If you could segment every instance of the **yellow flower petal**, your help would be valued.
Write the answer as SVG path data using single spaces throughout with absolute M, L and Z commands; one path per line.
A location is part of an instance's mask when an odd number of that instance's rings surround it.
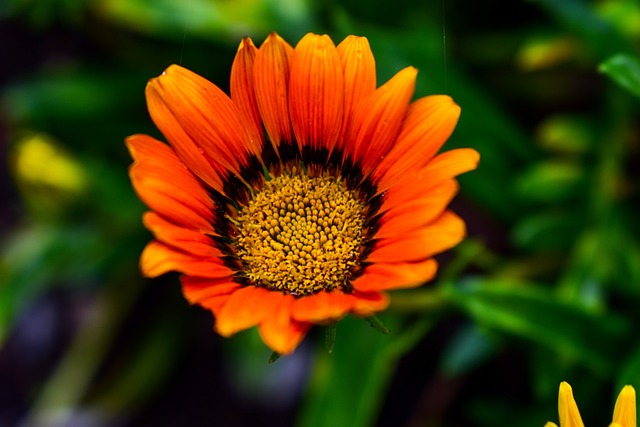
M 619 395 L 616 402 L 612 422 L 619 425 L 622 427 L 636 427 L 636 398 L 635 389 L 629 385 L 625 385 Z
M 560 386 L 558 402 L 558 407 L 560 423 L 560 427 L 584 427 L 577 405 L 574 399 L 571 386 L 566 382 L 562 382 Z

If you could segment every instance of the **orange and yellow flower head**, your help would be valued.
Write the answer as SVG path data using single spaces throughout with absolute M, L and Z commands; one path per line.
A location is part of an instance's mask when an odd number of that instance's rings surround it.
M 149 208 L 142 221 L 155 237 L 141 253 L 141 270 L 145 276 L 155 277 L 170 271 L 180 272 L 184 298 L 215 313 L 215 330 L 225 337 L 256 325 L 265 343 L 278 354 L 292 353 L 313 324 L 330 324 L 349 314 L 366 317 L 385 309 L 390 301 L 386 291 L 417 286 L 433 278 L 438 266 L 433 256 L 458 244 L 466 234 L 463 221 L 446 207 L 459 189 L 455 177 L 476 167 L 480 156 L 473 149 L 459 149 L 437 154 L 456 126 L 461 110 L 448 95 L 425 96 L 412 102 L 417 72 L 412 66 L 402 70 L 381 86 L 376 88 L 375 60 L 366 38 L 349 36 L 336 47 L 327 35 L 306 34 L 294 48 L 273 32 L 258 49 L 248 37 L 242 40 L 231 69 L 230 96 L 205 79 L 175 64 L 147 84 L 146 95 L 150 116 L 169 144 L 141 134 L 130 136 L 126 141 L 134 161 L 129 172 L 135 191 Z

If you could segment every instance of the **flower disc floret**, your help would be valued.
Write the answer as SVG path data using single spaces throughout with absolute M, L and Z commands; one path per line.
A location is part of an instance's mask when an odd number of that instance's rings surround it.
M 238 217 L 232 221 L 237 224 L 237 235 L 235 245 L 238 257 L 244 265 L 242 275 L 255 285 L 297 296 L 307 295 L 321 291 L 330 291 L 337 288 L 346 289 L 351 275 L 357 267 L 364 238 L 364 207 L 354 191 L 347 189 L 340 177 L 328 176 L 311 177 L 296 168 L 289 172 L 268 181 L 240 211 Z

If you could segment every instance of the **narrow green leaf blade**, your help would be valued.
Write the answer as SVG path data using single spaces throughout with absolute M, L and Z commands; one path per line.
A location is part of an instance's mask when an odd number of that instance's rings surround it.
M 282 355 L 276 352 L 272 352 L 268 360 L 268 364 L 269 362 L 270 364 L 276 362 L 281 356 Z
M 325 327 L 325 346 L 327 351 L 330 355 L 333 351 L 335 345 L 337 332 L 337 326 L 336 324 L 332 324 Z
M 391 331 L 381 322 L 379 318 L 374 315 L 367 317 L 367 320 L 370 324 L 370 326 L 385 335 L 390 334 Z
M 480 280 L 474 280 L 459 286 L 450 286 L 447 290 L 451 300 L 470 315 L 479 324 L 530 340 L 561 354 L 579 361 L 599 372 L 607 374 L 612 372 L 630 327 L 622 318 L 596 311 L 588 310 L 576 303 L 560 299 L 554 294 L 540 287 L 518 283 L 493 282 Z

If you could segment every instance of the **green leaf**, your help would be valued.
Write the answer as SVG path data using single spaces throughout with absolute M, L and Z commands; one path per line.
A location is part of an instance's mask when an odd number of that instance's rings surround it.
M 119 352 L 117 362 L 110 365 L 97 395 L 92 399 L 99 407 L 104 408 L 113 415 L 134 410 L 162 391 L 168 379 L 174 372 L 175 365 L 185 348 L 184 319 L 172 312 L 170 316 L 158 316 L 148 325 L 148 329 L 138 343 L 130 343 L 126 346 L 121 346 L 117 348 Z
M 332 324 L 325 327 L 325 346 L 328 353 L 331 354 L 333 351 L 335 345 L 336 339 L 337 326 L 336 324 Z
M 347 317 L 340 322 L 340 340 L 336 345 L 331 355 L 324 351 L 317 351 L 316 362 L 303 404 L 296 425 L 303 427 L 341 426 L 360 427 L 371 426 L 380 410 L 387 386 L 392 377 L 399 359 L 417 343 L 431 327 L 437 317 L 431 312 L 429 315 L 405 325 L 399 316 L 386 315 L 383 321 L 397 332 L 392 335 L 384 335 L 372 330 L 362 323 L 361 319 Z
M 553 350 L 558 353 L 582 362 L 600 373 L 610 373 L 613 369 L 626 333 L 630 326 L 621 318 L 610 314 L 588 311 L 576 303 L 557 299 L 551 292 L 535 286 L 504 282 L 494 283 L 478 279 L 467 282 L 459 286 L 448 286 L 447 292 L 451 300 L 470 315 L 479 324 L 530 340 Z
M 640 98 L 640 58 L 626 54 L 616 54 L 600 64 L 599 71 L 607 75 L 611 78 L 618 84 Z
M 371 315 L 373 316 L 367 317 L 367 321 L 369 322 L 371 327 L 384 334 L 390 334 L 391 331 L 387 328 L 385 326 L 375 315 Z
M 135 283 L 122 279 L 130 276 L 130 271 L 124 271 L 120 274 L 116 274 L 95 298 L 90 307 L 92 316 L 80 325 L 73 338 L 44 385 L 39 388 L 37 396 L 34 400 L 26 420 L 27 425 L 36 425 L 41 423 L 43 419 L 48 419 L 56 408 L 65 407 L 70 408 L 77 407 L 90 389 L 92 382 L 106 358 L 109 350 L 117 341 L 119 329 L 130 314 L 143 288 L 140 282 Z M 166 345 L 167 337 L 162 344 L 159 340 L 164 331 L 160 327 L 154 340 L 158 344 Z M 150 361 L 140 360 L 139 365 L 148 365 Z M 145 354 L 158 352 L 151 350 Z M 133 390 L 131 397 L 138 392 Z M 120 368 L 117 373 L 123 373 Z
M 136 263 L 137 253 L 140 249 L 136 244 L 129 247 L 118 246 L 110 240 L 105 228 L 100 234 L 94 227 L 83 224 L 69 226 L 27 223 L 23 226 L 15 229 L 7 238 L 0 252 L 0 316 L 0 346 L 6 337 L 18 313 L 33 298 L 46 289 L 57 286 L 73 287 L 88 283 L 124 267 L 137 271 Z M 118 269 L 113 266 L 118 265 Z
M 250 33 L 266 34 L 280 23 L 288 26 L 304 24 L 308 27 L 309 9 L 305 0 L 272 1 L 256 0 L 215 1 L 205 0 L 182 1 L 178 0 L 160 0 L 153 2 L 153 7 L 145 0 L 112 0 L 103 2 L 100 10 L 101 18 L 119 26 L 127 27 L 135 31 L 169 39 L 182 40 L 186 30 L 191 37 L 211 38 L 225 36 L 236 37 L 239 30 L 244 34 Z
M 558 251 L 562 250 L 567 251 L 575 242 L 576 238 L 584 224 L 583 218 L 576 213 L 571 211 L 563 212 L 554 211 L 548 212 L 539 212 L 523 218 L 516 224 L 513 230 L 513 237 L 516 244 L 521 247 L 532 250 L 551 250 Z
M 268 364 L 269 362 L 270 364 L 276 362 L 281 356 L 282 355 L 276 352 L 272 352 L 268 360 Z
M 547 202 L 554 202 L 567 199 L 576 196 L 581 187 L 585 181 L 585 171 L 579 165 L 571 163 L 558 161 L 546 161 L 535 164 L 520 177 L 516 183 L 516 187 L 521 197 L 527 200 Z
M 589 118 L 575 115 L 561 114 L 563 115 L 555 115 L 545 119 L 538 127 L 536 132 L 538 142 L 542 148 L 552 152 L 564 154 L 577 155 L 583 154 L 592 149 L 595 145 L 596 128 Z
M 601 57 L 605 57 L 611 54 L 617 50 L 622 50 L 632 49 L 632 44 L 609 23 L 597 15 L 591 6 L 592 2 L 587 2 L 580 0 L 538 0 L 535 2 L 563 25 L 566 29 L 571 30 L 575 33 L 597 54 Z

